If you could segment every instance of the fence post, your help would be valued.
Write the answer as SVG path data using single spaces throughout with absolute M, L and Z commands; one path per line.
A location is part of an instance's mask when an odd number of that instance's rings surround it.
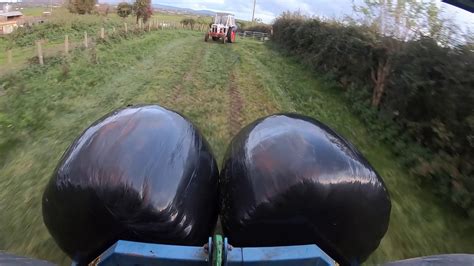
M 69 40 L 68 35 L 65 35 L 64 45 L 64 49 L 65 55 L 68 55 L 69 51 Z
M 105 39 L 105 30 L 102 26 L 100 36 L 102 40 Z
M 11 49 L 8 49 L 7 52 L 7 64 L 11 64 L 12 62 L 12 53 Z
M 125 33 L 128 33 L 128 30 L 127 23 L 124 23 Z
M 115 27 L 113 27 L 112 30 L 113 33 L 117 32 L 116 31 Z
M 152 21 L 149 21 L 148 24 L 148 32 L 151 32 L 151 29 Z
M 38 41 L 36 42 L 37 46 L 37 53 L 40 65 L 44 65 L 43 57 L 43 53 L 41 43 L 41 41 Z
M 87 32 L 84 32 L 84 44 L 85 48 L 88 48 L 88 37 Z
M 140 31 L 142 28 L 142 19 L 140 18 L 138 22 L 138 25 Z

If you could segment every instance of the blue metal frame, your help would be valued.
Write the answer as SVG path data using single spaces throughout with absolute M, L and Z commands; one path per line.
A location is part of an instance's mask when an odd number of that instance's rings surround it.
M 245 248 L 233 248 L 228 252 L 227 263 L 225 266 L 243 266 L 241 265 L 250 266 L 302 266 L 306 265 L 317 266 L 332 266 L 336 263 L 325 253 L 321 249 L 315 245 L 301 245 L 299 246 L 267 247 Z
M 208 254 L 203 247 L 180 246 L 156 244 L 143 243 L 120 240 L 102 254 L 91 263 L 102 266 L 129 265 L 143 265 L 166 266 L 208 266 L 209 257 Z
M 207 266 L 212 264 L 212 253 L 217 246 L 211 241 L 207 244 L 207 247 L 196 247 L 154 244 L 125 241 L 120 240 L 92 262 L 93 265 L 107 266 L 112 265 L 149 265 L 162 266 L 160 265 L 173 266 L 177 265 L 184 266 Z M 306 265 L 317 266 L 332 266 L 336 265 L 334 261 L 316 245 L 309 245 L 274 247 L 236 248 L 230 246 L 226 238 L 222 247 L 222 265 L 212 265 L 215 266 L 302 266 Z

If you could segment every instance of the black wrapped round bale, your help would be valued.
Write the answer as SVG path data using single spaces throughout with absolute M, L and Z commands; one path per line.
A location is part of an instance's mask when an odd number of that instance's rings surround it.
M 99 120 L 82 133 L 64 154 L 43 195 L 43 219 L 49 231 L 59 246 L 73 259 L 81 263 L 86 263 L 97 256 L 117 240 L 126 240 L 155 243 L 187 245 L 201 245 L 206 243 L 214 228 L 217 220 L 218 174 L 217 166 L 209 145 L 194 125 L 180 114 L 155 105 L 128 108 L 116 111 Z
M 294 114 L 279 114 L 260 119 L 245 127 L 232 141 L 226 153 L 220 177 L 220 187 L 221 217 L 224 232 L 232 245 L 244 247 L 316 244 L 337 261 L 342 264 L 360 263 L 366 259 L 378 246 L 388 227 L 391 205 L 388 192 L 381 178 L 364 158 L 351 144 L 328 127 L 312 118 Z

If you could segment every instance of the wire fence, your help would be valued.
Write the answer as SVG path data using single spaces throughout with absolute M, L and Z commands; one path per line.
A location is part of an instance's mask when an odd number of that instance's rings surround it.
M 262 42 L 270 40 L 270 34 L 262 32 L 250 31 L 242 31 L 244 32 L 239 32 L 239 36 L 243 38 L 251 38 L 257 40 L 264 41 Z
M 130 38 L 152 32 L 170 30 L 186 30 L 203 32 L 207 31 L 208 26 L 202 24 L 186 25 L 182 23 L 166 21 L 152 20 L 145 24 L 141 20 L 136 24 L 129 24 L 125 23 L 120 27 L 114 27 L 102 28 L 98 31 L 92 32 L 85 31 L 81 34 L 77 32 L 73 32 L 64 35 L 62 39 L 47 40 L 43 39 L 36 40 L 34 46 L 19 47 L 6 50 L 0 56 L 0 75 L 10 73 L 20 69 L 30 62 L 35 62 L 44 65 L 47 59 L 56 56 L 66 56 L 76 49 L 94 49 L 96 45 L 113 39 L 122 38 Z
M 186 25 L 178 22 L 151 20 L 144 24 L 140 19 L 137 24 L 129 24 L 125 23 L 120 27 L 103 27 L 98 31 L 90 32 L 86 31 L 81 34 L 76 31 L 69 34 L 65 34 L 62 40 L 57 38 L 53 40 L 40 39 L 35 41 L 35 46 L 19 47 L 7 50 L 2 54 L 0 54 L 0 75 L 2 75 L 16 71 L 22 68 L 29 63 L 36 63 L 43 65 L 47 62 L 48 58 L 59 56 L 66 56 L 76 49 L 95 49 L 96 44 L 110 41 L 108 40 L 119 38 L 129 38 L 151 32 L 169 30 L 187 30 L 201 32 L 205 33 L 208 29 L 208 25 L 200 24 L 190 24 Z M 248 31 L 238 32 L 238 36 L 245 39 L 251 39 L 264 42 L 270 40 L 270 35 L 262 32 Z

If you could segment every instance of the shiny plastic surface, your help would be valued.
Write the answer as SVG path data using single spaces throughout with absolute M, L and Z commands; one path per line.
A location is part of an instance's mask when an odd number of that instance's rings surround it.
M 126 240 L 153 243 L 201 246 L 206 243 L 214 228 L 217 220 L 218 169 L 210 148 L 195 126 L 180 114 L 158 106 L 142 106 L 123 109 L 109 114 L 92 125 L 76 139 L 63 156 L 43 195 L 43 216 L 46 226 L 57 243 L 71 258 L 80 263 L 89 262 L 118 240 Z
M 474 265 L 474 254 L 445 254 L 441 255 L 438 255 L 423 257 L 408 259 L 399 261 L 391 262 L 382 265 L 384 266 L 457 266 L 455 265 L 464 266 L 470 266 Z
M 235 246 L 246 247 L 316 244 L 330 256 L 341 264 L 359 263 L 365 260 L 378 246 L 388 227 L 391 205 L 388 192 L 381 178 L 359 152 L 348 142 L 325 125 L 311 118 L 293 114 L 280 114 L 260 119 L 245 127 L 232 141 L 226 153 L 219 181 L 221 210 L 221 216 L 224 233 L 229 239 L 229 243 Z

